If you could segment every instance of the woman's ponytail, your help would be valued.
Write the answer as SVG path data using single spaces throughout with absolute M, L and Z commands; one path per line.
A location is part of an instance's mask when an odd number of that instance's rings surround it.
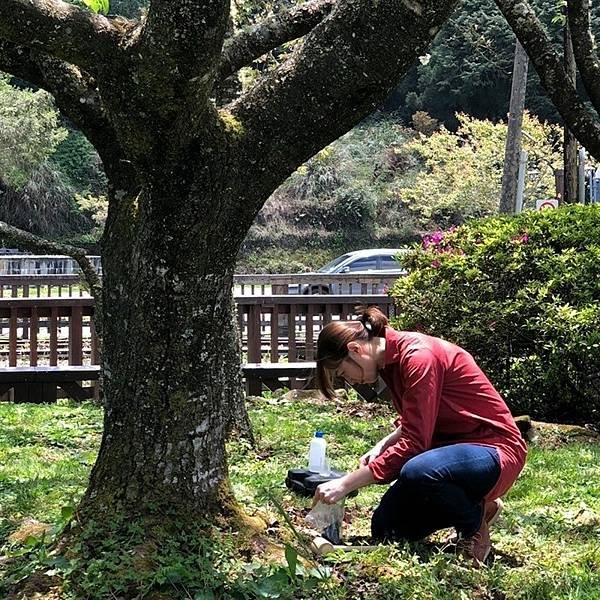
M 387 318 L 377 307 L 361 305 L 355 308 L 355 312 L 367 330 L 370 334 L 370 337 L 384 337 L 385 328 L 388 326 L 389 322 Z

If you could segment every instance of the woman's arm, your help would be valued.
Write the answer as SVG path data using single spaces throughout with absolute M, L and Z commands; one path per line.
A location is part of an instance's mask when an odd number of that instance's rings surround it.
M 377 457 L 370 461 L 368 465 L 378 483 L 386 483 L 396 479 L 405 463 L 413 457 L 431 448 L 433 436 L 436 426 L 441 400 L 445 368 L 440 358 L 430 348 L 420 347 L 412 350 L 404 359 L 401 374 L 404 390 L 399 403 L 402 407 L 402 425 L 401 434 L 396 441 Z
M 340 478 L 329 481 L 318 486 L 314 494 L 313 507 L 319 500 L 327 504 L 332 504 L 337 502 L 351 492 L 362 487 L 375 483 L 375 480 L 370 469 L 366 466 L 361 466 L 360 468 Z
M 335 503 L 348 494 L 357 489 L 372 484 L 376 481 L 367 465 L 370 460 L 375 458 L 388 447 L 396 442 L 401 437 L 401 425 L 379 442 L 367 453 L 360 458 L 360 467 L 356 470 L 340 478 L 329 481 L 318 486 L 315 492 L 313 505 L 320 501 L 329 504 Z
M 370 461 L 376 458 L 390 446 L 394 444 L 401 436 L 402 433 L 401 428 L 400 424 L 396 429 L 381 440 L 370 450 L 359 458 L 359 464 L 363 466 L 367 465 Z

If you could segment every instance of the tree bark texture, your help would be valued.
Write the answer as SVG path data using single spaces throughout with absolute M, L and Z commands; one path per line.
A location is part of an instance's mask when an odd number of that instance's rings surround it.
M 220 509 L 229 496 L 225 442 L 232 427 L 244 414 L 240 369 L 240 356 L 231 292 L 239 234 L 232 233 L 241 225 L 223 216 L 223 209 L 240 191 L 233 185 L 235 160 L 230 159 L 226 138 L 212 131 L 210 152 L 201 148 L 180 159 L 175 173 L 173 163 L 157 164 L 142 176 L 143 186 L 137 197 L 125 195 L 111 203 L 102 247 L 104 324 L 103 383 L 105 402 L 104 437 L 83 505 L 83 511 L 135 510 L 175 510 L 183 517 L 197 518 Z
M 600 61 L 590 26 L 590 0 L 568 0 L 567 7 L 568 24 L 571 36 L 575 58 L 584 85 L 594 106 L 598 109 L 600 108 Z
M 303 36 L 311 31 L 332 9 L 335 0 L 312 0 L 305 3 L 296 5 L 290 9 L 277 14 L 254 26 L 248 28 L 230 37 L 225 41 L 222 56 L 219 67 L 219 77 L 223 79 L 228 77 L 240 69 L 270 51 L 287 42 Z

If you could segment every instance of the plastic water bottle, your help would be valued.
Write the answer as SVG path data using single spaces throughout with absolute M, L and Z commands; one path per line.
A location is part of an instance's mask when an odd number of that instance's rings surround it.
M 322 431 L 316 431 L 315 435 L 310 444 L 309 455 L 309 461 L 308 470 L 315 473 L 319 473 L 323 468 L 326 458 L 326 442 L 323 436 L 324 435 Z

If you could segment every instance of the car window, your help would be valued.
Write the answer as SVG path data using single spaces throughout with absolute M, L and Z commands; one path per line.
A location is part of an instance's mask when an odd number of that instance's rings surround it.
M 330 262 L 323 266 L 324 267 L 319 268 L 317 272 L 326 273 L 332 272 L 334 269 L 336 267 L 343 262 L 349 257 L 349 254 L 345 254 L 334 259 Z
M 366 271 L 371 270 L 377 270 L 377 259 L 376 255 L 371 257 L 360 258 L 353 261 L 347 266 L 350 272 Z
M 402 265 L 395 259 L 393 255 L 380 255 L 381 264 L 381 270 L 401 269 Z

